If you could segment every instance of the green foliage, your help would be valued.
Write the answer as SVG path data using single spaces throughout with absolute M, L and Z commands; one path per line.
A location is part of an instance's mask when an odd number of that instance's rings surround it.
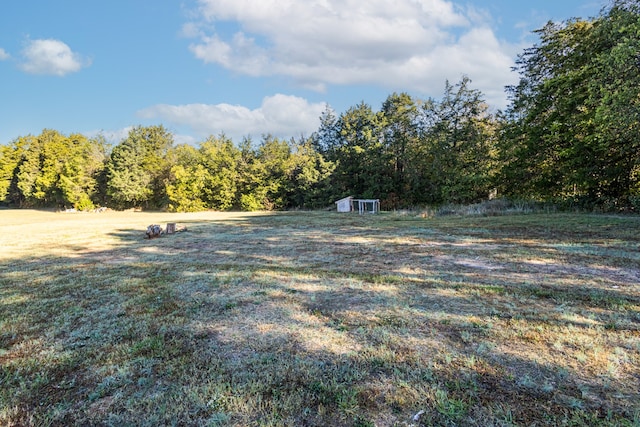
M 504 128 L 501 153 L 503 190 L 512 194 L 547 199 L 571 200 L 585 206 L 601 206 L 607 208 L 618 208 L 632 206 L 633 197 L 638 194 L 640 179 L 640 146 L 637 138 L 640 101 L 637 95 L 637 88 L 640 83 L 638 56 L 640 49 L 640 16 L 637 5 L 633 2 L 616 1 L 596 19 L 588 21 L 573 19 L 560 24 L 550 23 L 538 31 L 540 43 L 524 52 L 519 59 L 517 68 L 521 75 L 520 83 L 510 89 L 512 101 Z
M 217 210 L 227 210 L 232 208 L 236 199 L 238 190 L 237 186 L 238 178 L 238 164 L 240 157 L 240 152 L 229 138 L 222 136 L 218 138 L 210 138 L 202 144 L 199 150 L 202 158 L 203 165 L 207 173 L 205 180 L 204 193 L 204 198 L 208 207 Z
M 152 176 L 142 165 L 144 153 L 141 147 L 130 142 L 126 141 L 115 147 L 107 164 L 108 177 L 107 192 L 108 196 L 115 206 L 124 208 L 138 206 L 143 203 L 149 201 L 153 193 L 151 186 Z
M 67 203 L 71 204 L 75 209 L 84 211 L 89 210 L 94 208 L 94 201 L 97 196 L 98 186 L 97 180 L 99 176 L 103 171 L 106 158 L 106 144 L 102 138 L 97 138 L 93 140 L 87 140 L 84 136 L 76 134 L 71 136 L 72 139 L 71 144 L 78 150 L 78 154 L 67 158 L 62 168 L 62 173 L 59 177 L 59 186 L 66 204 Z
M 266 177 L 266 171 L 258 158 L 258 155 L 252 146 L 252 141 L 249 139 L 244 139 L 240 146 L 240 156 L 238 162 L 238 170 L 239 174 L 237 199 L 235 203 L 240 209 L 248 211 L 255 211 L 271 208 L 267 199 L 267 192 L 269 184 L 264 181 Z
M 200 153 L 195 147 L 186 144 L 182 144 L 170 150 L 167 154 L 167 162 L 171 167 L 169 176 L 165 183 L 165 189 L 168 201 L 168 210 L 176 212 L 197 211 L 205 209 L 205 204 L 202 199 L 202 192 L 204 187 L 202 181 L 202 176 L 206 171 L 201 170 L 202 163 Z
M 350 194 L 365 197 L 379 197 L 380 193 L 388 191 L 389 180 L 383 178 L 382 170 L 386 169 L 383 139 L 382 114 L 374 112 L 368 104 L 362 103 L 341 114 L 335 127 L 334 145 L 326 152 L 328 160 L 335 163 L 336 167 L 331 179 L 333 190 L 334 198 L 343 197 Z
M 422 157 L 428 161 L 421 166 L 429 181 L 432 193 L 430 202 L 443 203 L 471 203 L 486 199 L 490 192 L 492 182 L 491 178 L 495 167 L 496 121 L 488 111 L 488 105 L 484 102 L 481 92 L 470 88 L 471 80 L 466 76 L 455 86 L 446 82 L 444 98 L 439 102 L 431 102 L 424 105 L 422 112 L 424 118 L 422 151 L 427 155 Z
M 586 71 L 585 64 L 588 60 L 581 48 L 592 27 L 591 23 L 579 20 L 574 20 L 561 25 L 550 22 L 536 33 L 542 38 L 540 44 L 524 52 L 518 60 L 519 71 L 523 75 L 518 86 L 511 88 L 512 104 L 504 145 L 513 145 L 509 154 L 514 157 L 504 162 L 510 166 L 505 172 L 507 187 L 514 188 L 516 182 L 520 183 L 520 191 L 527 191 L 529 196 L 550 197 L 565 197 L 579 185 L 571 162 L 580 159 L 573 154 L 577 151 L 585 151 L 584 143 L 587 130 L 582 126 L 588 122 L 589 110 L 576 108 L 584 104 Z
M 330 189 L 328 181 L 335 168 L 335 164 L 326 160 L 322 155 L 315 150 L 311 139 L 297 143 L 292 143 L 291 149 L 292 151 L 288 163 L 286 174 L 287 174 L 286 203 L 287 206 L 303 208 L 315 208 L 324 207 L 333 203 L 330 193 Z
M 204 190 L 208 206 L 214 209 L 224 210 L 234 207 L 250 211 L 279 209 L 297 207 L 311 207 L 326 206 L 330 199 L 326 183 L 333 169 L 333 164 L 325 159 L 314 147 L 312 140 L 299 142 L 283 140 L 266 135 L 257 147 L 252 146 L 251 140 L 244 140 L 237 149 L 228 138 L 211 139 L 204 143 L 200 150 L 204 157 L 206 168 L 210 175 Z
M 331 202 L 327 195 L 326 179 L 330 176 L 334 166 L 315 150 L 311 140 L 299 142 L 287 141 L 267 136 L 257 147 L 253 147 L 250 140 L 246 140 L 237 148 L 230 139 L 223 135 L 219 137 L 210 137 L 197 148 L 190 146 L 179 146 L 170 152 L 168 161 L 172 166 L 170 176 L 165 182 L 170 211 L 194 211 L 207 209 L 222 210 L 237 208 L 248 211 L 280 209 L 294 207 L 310 207 L 325 206 Z
M 291 156 L 291 147 L 287 141 L 267 136 L 259 146 L 253 164 L 253 171 L 258 183 L 254 188 L 254 192 L 258 194 L 264 194 L 264 200 L 265 208 L 269 210 L 281 208 L 285 205 L 287 175 L 289 163 Z
M 323 154 L 330 152 L 340 145 L 339 122 L 335 112 L 328 104 L 320 117 L 320 125 L 317 131 L 311 137 L 312 144 L 315 150 L 320 153 Z
M 363 101 L 338 115 L 328 105 L 321 115 L 319 128 L 309 139 L 289 140 L 266 135 L 255 146 L 249 138 L 236 145 L 226 136 L 210 137 L 197 146 L 173 146 L 173 135 L 162 126 L 134 127 L 106 159 L 107 146 L 102 140 L 44 130 L 41 135 L 21 137 L 0 149 L 0 202 L 25 207 L 52 206 L 88 209 L 101 202 L 117 208 L 167 208 L 174 211 L 223 210 L 264 210 L 325 207 L 346 196 L 381 199 L 383 210 L 428 205 L 474 204 L 487 199 L 494 190 L 513 199 L 550 202 L 573 207 L 638 211 L 640 207 L 640 102 L 640 7 L 633 1 L 613 0 L 600 16 L 592 20 L 570 19 L 562 23 L 549 23 L 535 32 L 540 41 L 520 54 L 515 68 L 520 74 L 520 83 L 508 89 L 511 103 L 505 113 L 491 114 L 482 93 L 472 87 L 468 76 L 453 84 L 446 82 L 442 99 L 417 99 L 406 93 L 391 93 L 377 111 Z
M 21 139 L 17 139 L 13 144 L 5 146 L 0 146 L 0 201 L 11 204 L 20 205 L 21 195 L 17 188 L 17 176 L 18 171 L 24 151 Z
M 632 198 L 640 195 L 640 143 L 638 136 L 640 129 L 638 118 L 640 114 L 640 99 L 637 94 L 640 83 L 640 9 L 637 3 L 617 1 L 594 28 L 592 44 L 596 44 L 596 54 L 591 58 L 597 79 L 590 81 L 588 89 L 588 104 L 593 106 L 595 131 L 590 137 L 590 143 L 600 148 L 601 163 L 603 170 L 597 188 L 605 198 L 614 200 L 623 205 L 632 205 Z
M 46 129 L 38 136 L 20 137 L 10 145 L 2 147 L 0 162 L 0 199 L 11 204 L 28 207 L 52 206 L 61 207 L 73 207 L 79 210 L 87 210 L 94 207 L 93 199 L 97 194 L 97 179 L 103 169 L 106 146 L 101 138 L 89 139 L 82 135 L 76 134 L 65 136 L 56 131 Z
M 242 194 L 240 197 L 240 208 L 244 211 L 249 211 L 249 212 L 262 210 L 265 209 L 264 198 L 258 194 L 252 193 Z
M 383 128 L 384 141 L 387 161 L 383 173 L 389 181 L 390 187 L 383 202 L 387 208 L 397 208 L 412 203 L 411 193 L 412 172 L 416 170 L 410 166 L 417 159 L 410 157 L 411 152 L 421 145 L 419 130 L 419 106 L 412 97 L 405 93 L 398 94 L 394 93 L 388 97 L 382 106 Z
M 238 166 L 240 152 L 227 137 L 222 136 L 218 138 L 211 137 L 197 149 L 191 146 L 179 146 L 174 150 L 170 178 L 166 182 L 166 190 L 169 202 L 169 209 L 175 211 L 196 211 L 208 209 L 221 210 L 227 210 L 233 207 L 237 196 Z
M 143 206 L 150 207 L 160 207 L 163 202 L 165 180 L 171 168 L 166 161 L 167 154 L 173 143 L 173 136 L 162 125 L 146 127 L 139 126 L 130 130 L 128 137 L 113 149 L 107 165 L 108 180 L 107 185 L 107 195 L 114 205 L 121 208 L 126 208 Z
M 176 212 L 192 212 L 206 210 L 206 205 L 202 198 L 203 192 L 208 173 L 201 164 L 189 167 L 181 165 L 176 165 L 171 168 L 172 183 L 167 184 L 166 190 L 169 201 L 169 210 Z
M 330 178 L 334 199 L 348 195 L 382 199 L 383 207 L 387 209 L 430 203 L 467 203 L 486 199 L 489 195 L 496 166 L 495 156 L 497 132 L 496 119 L 490 114 L 480 92 L 470 88 L 471 79 L 464 77 L 457 85 L 447 83 L 442 101 L 429 100 L 423 101 L 415 100 L 406 93 L 389 95 L 380 112 L 375 112 L 364 103 L 350 109 L 334 123 L 330 115 L 325 114 L 315 140 L 318 147 L 324 147 L 327 158 L 336 164 L 335 171 Z

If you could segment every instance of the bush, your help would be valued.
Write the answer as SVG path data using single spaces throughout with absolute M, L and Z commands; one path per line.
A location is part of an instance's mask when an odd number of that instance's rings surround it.
M 255 194 L 249 193 L 251 194 L 243 194 L 240 199 L 240 206 L 243 211 L 254 211 L 263 210 L 264 206 L 263 202 L 259 200 Z
M 79 211 L 90 211 L 94 209 L 95 207 L 94 203 L 86 196 L 84 196 L 74 203 L 74 208 Z

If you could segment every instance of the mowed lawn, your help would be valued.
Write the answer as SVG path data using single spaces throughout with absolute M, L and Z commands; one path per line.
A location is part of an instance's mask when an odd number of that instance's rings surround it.
M 424 217 L 414 214 L 385 213 L 363 216 L 331 212 L 178 214 L 135 212 L 76 213 L 0 210 L 0 425 L 15 426 L 143 426 L 383 426 L 640 425 L 640 217 L 575 214 L 535 214 L 486 217 Z M 143 238 L 147 225 L 169 222 L 186 227 L 187 231 L 151 240 Z

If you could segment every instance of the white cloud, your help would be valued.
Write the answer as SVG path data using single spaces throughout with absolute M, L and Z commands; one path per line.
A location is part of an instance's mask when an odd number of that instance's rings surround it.
M 10 57 L 10 55 L 2 48 L 0 48 L 0 61 L 9 59 Z
M 190 50 L 198 58 L 236 72 L 252 76 L 287 76 L 306 87 L 322 91 L 328 84 L 374 84 L 393 90 L 419 91 L 425 94 L 439 93 L 446 79 L 456 81 L 466 74 L 474 81 L 474 86 L 483 91 L 489 100 L 502 106 L 505 102 L 503 86 L 515 82 L 510 70 L 518 47 L 499 41 L 491 29 L 487 13 L 471 8 L 462 8 L 451 1 L 441 0 L 249 0 L 198 0 L 200 20 L 186 23 L 182 33 L 193 38 Z M 216 29 L 218 23 L 236 23 L 238 31 L 230 35 Z
M 319 127 L 319 117 L 325 108 L 325 103 L 311 103 L 300 97 L 278 94 L 264 98 L 260 107 L 252 110 L 244 106 L 225 104 L 198 104 L 176 105 L 159 104 L 139 111 L 138 116 L 145 119 L 163 120 L 180 127 L 188 127 L 202 137 L 224 133 L 235 140 L 249 135 L 258 136 L 266 133 L 281 137 L 289 137 L 303 134 L 308 136 Z
M 41 74 L 63 76 L 70 73 L 79 71 L 83 67 L 90 65 L 90 62 L 77 53 L 73 52 L 69 46 L 61 41 L 53 39 L 39 39 L 37 40 L 30 40 L 22 52 L 24 60 L 20 67 L 26 72 L 32 74 Z

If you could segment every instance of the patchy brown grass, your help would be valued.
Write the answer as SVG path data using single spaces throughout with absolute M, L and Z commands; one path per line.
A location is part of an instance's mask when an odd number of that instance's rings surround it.
M 640 425 L 640 217 L 564 214 L 427 218 L 390 214 L 362 216 L 332 213 L 227 214 L 217 213 L 176 214 L 150 213 L 57 214 L 48 212 L 0 210 L 0 425 L 44 425 L 423 426 L 432 425 Z M 189 231 L 151 240 L 143 239 L 148 224 L 176 222 Z

